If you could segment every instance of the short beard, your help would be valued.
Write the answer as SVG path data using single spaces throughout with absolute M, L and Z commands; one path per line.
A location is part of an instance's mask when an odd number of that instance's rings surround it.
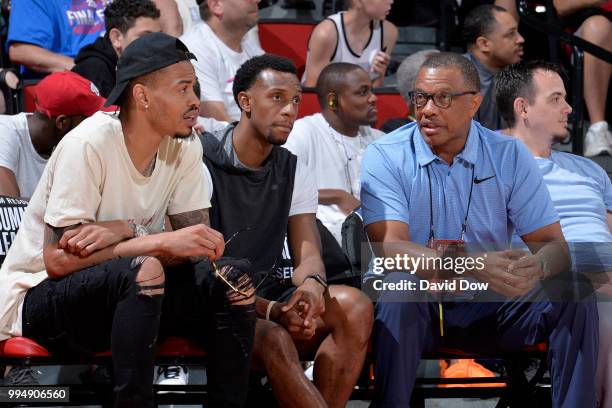
M 552 138 L 552 142 L 555 143 L 561 143 L 565 141 L 568 137 L 570 135 L 569 131 L 566 131 L 565 134 L 553 134 Z
M 285 144 L 286 143 L 286 139 L 282 140 L 279 138 L 277 138 L 270 134 L 269 133 L 265 140 L 270 144 L 276 146 L 281 146 Z

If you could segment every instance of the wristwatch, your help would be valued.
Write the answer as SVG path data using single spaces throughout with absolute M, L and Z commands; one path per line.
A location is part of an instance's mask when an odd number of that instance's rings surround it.
M 313 275 L 309 275 L 304 278 L 303 283 L 308 279 L 314 279 L 326 289 L 328 288 L 328 284 L 327 283 L 320 275 L 316 274 L 311 274 Z
M 136 224 L 133 220 L 129 220 L 128 223 L 129 226 L 132 230 L 134 234 L 134 237 L 140 237 L 144 236 L 149 235 L 149 231 L 148 230 L 145 226 L 140 224 Z

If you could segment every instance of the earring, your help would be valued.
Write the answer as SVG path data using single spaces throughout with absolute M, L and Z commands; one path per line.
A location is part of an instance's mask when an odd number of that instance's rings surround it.
M 148 110 L 149 106 L 148 104 L 146 105 L 145 106 L 145 110 Z

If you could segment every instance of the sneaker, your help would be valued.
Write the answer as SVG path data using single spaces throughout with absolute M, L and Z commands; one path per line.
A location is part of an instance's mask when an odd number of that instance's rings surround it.
M 593 157 L 605 153 L 612 156 L 612 133 L 609 131 L 607 122 L 599 122 L 590 126 L 586 134 L 584 144 L 584 156 L 589 157 Z
M 33 368 L 25 366 L 13 366 L 5 377 L 3 385 L 6 386 L 30 386 L 41 385 L 35 375 L 40 375 L 41 372 L 33 369 Z
M 305 375 L 311 382 L 314 381 L 314 361 L 309 361 L 304 364 L 304 373 Z
M 449 365 L 443 360 L 440 361 L 440 378 L 492 378 L 496 377 L 495 373 L 489 370 L 480 364 L 476 363 L 474 359 L 460 359 L 456 363 Z M 490 387 L 505 387 L 506 383 L 471 383 L 469 384 L 440 384 L 440 387 L 449 388 Z
M 179 366 L 171 366 L 163 367 L 158 367 L 156 384 L 166 386 L 168 385 L 175 386 L 187 385 L 188 383 L 189 375 L 187 367 Z M 184 393 L 184 391 L 174 391 L 165 390 L 157 392 L 161 394 L 165 393 L 174 392 Z

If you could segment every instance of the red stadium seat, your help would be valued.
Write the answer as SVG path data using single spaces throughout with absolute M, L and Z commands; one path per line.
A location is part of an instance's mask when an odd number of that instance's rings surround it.
M 311 34 L 316 24 L 315 22 L 305 22 L 285 21 L 276 19 L 271 21 L 261 20 L 258 25 L 259 31 L 259 37 L 262 47 L 266 52 L 283 56 L 292 60 L 298 68 L 299 78 L 303 74 L 305 67 L 308 43 Z
M 407 118 L 409 113 L 408 108 L 404 100 L 395 88 L 381 88 L 379 89 L 374 89 L 377 97 L 378 121 L 375 127 L 380 128 L 383 123 L 390 119 L 397 118 Z
M 45 357 L 51 357 L 51 354 L 43 347 L 34 341 L 24 337 L 15 337 L 0 342 L 0 357 L 9 358 Z
M 23 337 L 15 337 L 0 342 L 0 358 L 8 358 L 53 357 L 45 348 L 29 338 Z M 184 338 L 174 337 L 169 337 L 157 345 L 157 357 L 203 357 L 207 354 L 204 349 L 193 341 Z M 111 357 L 111 351 L 96 353 L 96 357 Z
M 204 357 L 206 354 L 205 350 L 198 344 L 188 339 L 177 337 L 169 337 L 157 345 L 157 355 L 167 357 Z

